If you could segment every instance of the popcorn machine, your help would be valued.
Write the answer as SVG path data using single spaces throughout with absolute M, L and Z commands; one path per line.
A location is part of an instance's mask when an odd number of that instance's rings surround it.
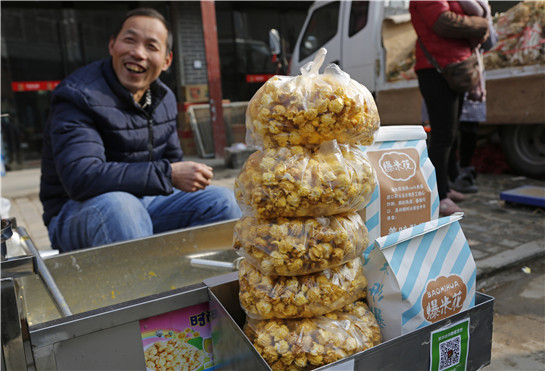
M 26 269 L 14 269 L 15 261 L 7 258 L 2 263 L 2 370 L 155 369 L 148 361 L 153 358 L 158 366 L 164 360 L 171 359 L 174 370 L 186 365 L 192 370 L 212 369 L 271 370 L 241 329 L 246 318 L 239 302 L 239 285 L 235 252 L 232 247 L 234 220 L 210 225 L 162 234 L 143 239 L 43 258 L 44 264 L 65 300 L 71 314 L 63 314 L 41 275 L 35 274 L 36 256 L 31 255 L 14 260 L 25 260 Z M 416 368 L 428 368 L 430 360 L 430 333 L 464 320 L 470 321 L 467 369 L 479 369 L 490 362 L 491 347 L 493 298 L 478 293 L 475 307 L 429 326 L 388 341 L 318 369 L 361 369 L 404 369 L 409 363 Z

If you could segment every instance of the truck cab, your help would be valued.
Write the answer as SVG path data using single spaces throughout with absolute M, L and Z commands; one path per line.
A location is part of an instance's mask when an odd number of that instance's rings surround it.
M 374 24 L 368 20 L 382 19 L 383 5 L 379 2 L 360 1 L 356 2 L 346 1 L 329 1 L 325 2 L 315 2 L 308 11 L 308 15 L 294 49 L 289 72 L 293 75 L 299 74 L 299 69 L 305 64 L 312 61 L 317 51 L 323 47 L 328 51 L 324 61 L 324 66 L 334 62 L 355 79 L 366 86 L 370 91 L 374 90 L 375 83 L 374 79 L 377 54 L 375 45 L 380 42 L 380 34 Z

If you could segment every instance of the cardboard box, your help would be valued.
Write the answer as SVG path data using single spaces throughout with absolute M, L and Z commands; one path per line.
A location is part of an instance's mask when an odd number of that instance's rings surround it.
M 185 112 L 179 112 L 178 115 L 178 120 L 179 126 L 178 124 L 178 129 L 184 131 L 191 131 L 192 129 L 189 114 L 186 110 Z
M 192 130 L 178 130 L 178 135 L 180 142 L 184 155 L 185 156 L 196 156 L 197 154 L 197 150 L 195 141 Z
M 183 98 L 185 102 L 190 102 L 194 103 L 201 102 L 208 102 L 209 98 L 208 85 L 206 84 L 196 84 L 192 85 L 186 85 L 182 87 Z

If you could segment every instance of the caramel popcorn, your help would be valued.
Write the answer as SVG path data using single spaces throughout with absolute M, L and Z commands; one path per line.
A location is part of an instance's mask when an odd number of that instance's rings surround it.
M 147 369 L 159 371 L 160 370 L 181 370 L 182 368 L 185 370 L 197 370 L 202 364 L 204 357 L 204 352 L 189 344 L 172 339 L 171 340 L 155 342 L 145 350 L 145 357 Z
M 294 218 L 280 218 L 268 220 L 263 220 L 249 216 L 243 217 L 236 222 L 234 229 L 234 250 L 265 275 L 278 275 L 289 276 L 307 274 L 338 266 L 356 258 L 369 244 L 367 229 L 360 215 L 356 212 L 350 212 L 326 217 Z
M 329 141 L 313 149 L 297 146 L 267 149 L 253 153 L 248 159 L 241 170 L 235 182 L 235 194 L 244 215 L 254 215 L 260 218 L 269 219 L 281 217 L 327 216 L 359 210 L 367 204 L 375 188 L 376 182 L 375 171 L 368 161 L 363 151 L 355 146 L 339 144 L 335 141 Z
M 248 317 L 256 319 L 314 317 L 340 308 L 358 299 L 365 297 L 367 281 L 364 275 L 361 260 L 357 258 L 343 265 L 308 275 L 294 276 L 282 276 L 264 275 L 244 260 L 241 264 L 239 270 L 239 282 L 240 288 L 239 297 L 241 305 Z
M 341 359 L 370 348 L 380 343 L 381 339 L 380 329 L 373 315 L 366 304 L 362 301 L 357 301 L 339 310 L 315 318 L 258 320 L 248 318 L 243 331 L 257 350 L 273 370 L 302 370 L 315 368 Z
M 295 77 L 281 76 L 274 76 L 263 85 L 250 100 L 246 114 L 247 142 L 258 147 L 314 146 L 327 141 L 334 140 L 344 144 L 369 145 L 373 143 L 375 133 L 379 126 L 378 112 L 374 99 L 366 87 L 353 80 L 337 67 L 337 69 L 327 68 L 324 74 L 308 75 L 300 75 Z

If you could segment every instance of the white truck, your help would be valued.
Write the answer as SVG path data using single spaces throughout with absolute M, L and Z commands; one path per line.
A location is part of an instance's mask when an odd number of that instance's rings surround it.
M 414 63 L 414 48 L 416 36 L 410 20 L 407 1 L 317 1 L 309 8 L 307 17 L 295 45 L 288 70 L 291 75 L 298 75 L 300 67 L 313 59 L 317 51 L 322 47 L 328 49 L 324 65 L 335 62 L 354 79 L 365 85 L 374 95 L 378 107 L 382 125 L 422 124 L 421 108 L 422 100 L 414 70 L 394 72 L 401 65 Z M 545 63 L 530 65 L 486 70 L 487 96 L 487 119 L 480 128 L 486 133 L 500 132 L 504 156 L 513 169 L 519 173 L 530 177 L 545 178 Z

